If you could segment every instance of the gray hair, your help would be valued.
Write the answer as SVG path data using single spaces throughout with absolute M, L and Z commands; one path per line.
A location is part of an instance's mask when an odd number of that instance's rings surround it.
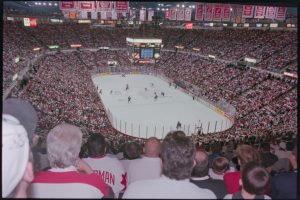
M 49 162 L 51 167 L 59 168 L 63 168 L 68 167 L 74 165 L 79 156 L 79 154 L 82 142 L 82 134 L 81 130 L 77 127 L 73 125 L 67 124 L 60 124 L 55 127 L 48 133 L 47 140 L 47 146 L 48 156 Z

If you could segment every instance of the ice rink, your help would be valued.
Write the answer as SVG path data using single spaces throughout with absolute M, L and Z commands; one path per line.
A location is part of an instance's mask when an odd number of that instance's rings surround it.
M 114 127 L 122 132 L 136 137 L 147 138 L 151 136 L 155 136 L 162 139 L 170 130 L 175 130 L 178 120 L 181 124 L 181 130 L 184 130 L 189 136 L 197 130 L 202 124 L 202 129 L 204 133 L 224 130 L 231 126 L 230 121 L 225 117 L 210 109 L 200 102 L 195 100 L 191 96 L 172 86 L 170 87 L 168 82 L 154 76 L 137 74 L 131 74 L 124 77 L 120 75 L 99 75 L 93 76 L 93 82 L 98 88 L 102 90 L 101 98 L 106 109 L 110 112 Z M 157 100 L 154 99 L 155 93 L 158 95 Z M 128 102 L 129 95 L 131 98 L 131 102 Z M 129 89 L 125 90 L 128 83 Z M 165 92 L 165 97 L 160 93 Z

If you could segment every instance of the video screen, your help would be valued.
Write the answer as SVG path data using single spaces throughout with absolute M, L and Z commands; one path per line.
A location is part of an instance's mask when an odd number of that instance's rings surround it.
M 141 48 L 141 57 L 142 59 L 149 58 L 153 58 L 154 54 L 153 56 L 153 48 Z

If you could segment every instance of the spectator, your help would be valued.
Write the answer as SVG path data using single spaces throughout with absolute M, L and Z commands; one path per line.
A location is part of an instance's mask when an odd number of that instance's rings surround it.
M 121 160 L 121 162 L 126 172 L 128 171 L 128 168 L 131 162 L 135 159 L 136 159 L 140 158 L 141 154 L 141 149 L 140 145 L 136 142 L 129 142 L 125 144 L 124 159 Z
M 272 166 L 278 161 L 278 157 L 270 152 L 270 144 L 268 143 L 263 143 L 261 146 L 261 151 L 260 155 L 262 164 L 266 169 L 270 174 L 272 170 Z
M 118 198 L 120 192 L 124 192 L 126 188 L 126 174 L 122 165 L 118 159 L 110 156 L 106 155 L 106 144 L 104 136 L 100 133 L 94 133 L 89 136 L 87 143 L 87 147 L 89 154 L 88 158 L 82 159 L 89 165 L 90 165 L 94 172 L 100 175 L 106 184 L 110 186 L 114 193 L 115 198 Z
M 215 158 L 212 163 L 212 168 L 209 169 L 209 176 L 213 179 L 219 180 L 223 180 L 223 177 L 227 170 L 229 170 L 229 162 L 227 158 L 223 157 L 217 157 L 219 158 Z
M 203 188 L 207 189 L 211 191 L 215 194 L 218 199 L 222 199 L 226 194 L 226 187 L 223 181 L 221 180 L 215 180 L 208 176 L 209 168 L 209 164 L 208 157 L 206 153 L 201 151 L 197 151 L 196 154 L 195 158 L 196 164 L 193 169 L 192 173 L 191 182 L 198 186 L 199 188 Z
M 222 156 L 221 153 L 222 148 L 220 144 L 221 143 L 216 142 L 212 144 L 211 147 L 211 153 L 208 157 L 209 159 L 209 165 L 210 169 L 212 167 L 212 163 L 214 159 L 219 157 Z
M 239 180 L 241 176 L 241 172 L 246 163 L 253 161 L 259 163 L 260 161 L 259 155 L 258 153 L 252 146 L 248 145 L 239 145 L 236 151 L 238 162 L 238 163 L 240 166 L 240 171 L 232 172 L 228 172 L 224 174 L 224 181 L 226 185 L 227 189 L 227 193 L 231 194 L 236 192 L 240 190 Z
M 161 175 L 161 160 L 159 157 L 161 146 L 160 141 L 155 137 L 151 137 L 149 138 L 148 138 L 143 149 L 144 154 L 142 158 L 133 160 L 130 164 L 128 168 L 127 174 L 128 180 L 127 179 L 128 185 L 132 183 L 139 180 L 143 180 L 150 179 L 159 178 Z
M 270 175 L 269 174 L 264 167 L 253 161 L 250 161 L 243 167 L 242 176 L 240 180 L 239 180 L 241 187 L 242 187 L 240 191 L 236 192 L 233 194 L 229 194 L 224 197 L 224 199 L 271 199 L 270 197 L 266 195 L 262 195 L 262 193 L 266 188 L 269 183 L 270 179 Z
M 123 198 L 197 198 L 216 199 L 215 195 L 210 191 L 206 189 L 202 189 L 196 186 L 189 182 L 189 178 L 191 177 L 191 173 L 193 169 L 195 153 L 195 147 L 191 139 L 185 135 L 182 131 L 175 131 L 167 134 L 162 143 L 162 147 L 161 154 L 163 164 L 162 165 L 162 175 L 160 178 L 156 179 L 137 181 L 129 185 L 127 189 L 124 194 Z
M 294 171 L 284 172 L 272 178 L 271 191 L 271 197 L 274 199 L 297 199 L 297 144 L 296 142 L 293 150 L 292 153 L 289 158 L 292 166 Z
M 27 198 L 27 189 L 34 177 L 33 172 L 32 157 L 30 149 L 29 144 L 28 136 L 25 128 L 21 124 L 18 119 L 10 115 L 4 114 L 2 116 L 2 198 Z
M 100 176 L 94 173 L 89 165 L 87 165 L 84 161 L 79 159 L 79 154 L 82 141 L 82 133 L 78 127 L 67 124 L 60 124 L 55 127 L 48 133 L 47 140 L 47 147 L 48 157 L 51 168 L 47 171 L 38 172 L 30 188 L 30 193 L 32 198 L 101 198 L 109 195 L 109 189 Z

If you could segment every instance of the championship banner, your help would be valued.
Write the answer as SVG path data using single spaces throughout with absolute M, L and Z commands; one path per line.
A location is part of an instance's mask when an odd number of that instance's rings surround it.
M 221 21 L 222 15 L 222 4 L 215 4 L 214 9 L 214 14 L 213 21 Z
M 253 16 L 254 6 L 250 5 L 243 5 L 243 11 L 242 18 L 253 18 Z
M 92 11 L 94 12 L 91 12 L 91 19 L 98 19 L 98 13 L 96 11 Z
M 146 10 L 141 9 L 140 12 L 140 21 L 145 21 L 146 15 Z
M 226 22 L 230 21 L 231 12 L 230 8 L 231 8 L 229 4 L 224 4 L 223 7 L 223 12 L 222 21 L 228 21 Z
M 111 16 L 110 16 L 112 20 L 117 20 L 117 12 L 114 11 L 110 12 L 111 13 Z M 107 18 L 108 18 L 108 15 Z M 108 12 L 109 13 L 109 12 Z
M 82 10 L 78 10 L 78 19 L 87 19 L 88 18 L 87 13 L 87 11 Z
M 171 8 L 170 11 L 170 20 L 176 20 L 176 8 Z
M 276 14 L 276 9 L 277 11 L 276 7 L 267 7 L 266 11 L 266 15 L 265 18 L 270 19 L 274 19 Z
M 196 6 L 195 19 L 195 20 L 202 21 L 203 21 L 204 5 L 202 2 L 201 4 L 197 4 Z
M 152 21 L 152 17 L 154 16 L 154 11 L 152 10 L 148 10 L 148 21 Z
M 170 19 L 170 15 L 171 17 L 170 13 L 171 14 L 170 11 L 171 10 L 166 10 L 165 13 L 165 19 Z
M 95 1 L 79 1 L 79 8 L 80 10 L 89 11 L 94 11 L 95 5 Z
M 184 20 L 184 16 L 185 10 L 184 8 L 179 8 L 178 7 L 177 12 L 176 16 L 177 14 L 177 20 L 181 21 Z
M 98 1 L 96 5 L 96 10 L 99 11 L 111 11 L 113 7 L 112 3 L 113 4 L 111 1 Z
M 258 18 L 261 19 L 265 17 L 265 11 L 266 7 L 264 6 L 255 6 L 255 9 L 254 18 Z
M 129 8 L 129 1 L 115 1 L 115 11 L 118 12 L 128 12 Z
M 77 9 L 77 1 L 61 1 L 59 2 L 60 8 L 60 10 L 72 10 Z
M 105 11 L 101 12 L 101 19 L 107 20 L 105 19 L 111 19 L 112 13 L 111 15 L 111 11 Z
M 185 11 L 185 21 L 191 21 L 191 19 L 192 9 L 190 8 L 186 8 Z
M 277 9 L 276 16 L 276 20 L 285 20 L 286 16 L 286 14 L 287 8 L 285 7 L 278 7 Z
M 206 4 L 205 7 L 205 19 L 204 17 L 205 21 L 212 21 L 213 19 L 213 4 Z

